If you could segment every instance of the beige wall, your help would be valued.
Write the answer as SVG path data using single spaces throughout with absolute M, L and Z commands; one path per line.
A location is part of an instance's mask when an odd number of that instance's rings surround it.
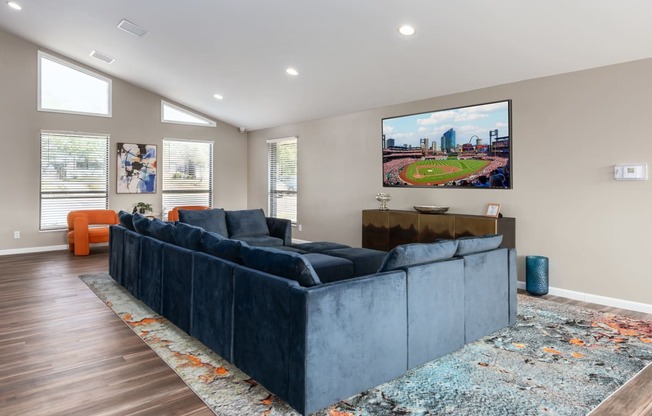
M 0 251 L 65 244 L 64 232 L 38 232 L 39 131 L 58 130 L 111 134 L 111 167 L 115 166 L 113 147 L 121 140 L 161 145 L 163 137 L 214 140 L 215 192 L 214 205 L 229 208 L 266 207 L 266 139 L 297 135 L 299 139 L 299 222 L 304 228 L 293 236 L 309 240 L 332 240 L 359 246 L 361 238 L 361 210 L 378 206 L 373 195 L 384 190 L 392 194 L 391 208 L 409 209 L 416 204 L 450 205 L 452 212 L 480 214 L 487 202 L 501 202 L 503 214 L 517 218 L 517 243 L 521 280 L 525 255 L 536 254 L 550 256 L 552 286 L 575 291 L 652 304 L 652 280 L 647 269 L 647 236 L 652 234 L 652 225 L 648 213 L 652 204 L 651 182 L 617 182 L 611 177 L 614 163 L 648 163 L 652 142 L 647 136 L 651 130 L 652 59 L 517 83 L 249 133 L 248 142 L 234 127 L 218 122 L 217 129 L 160 123 L 160 97 L 114 78 L 113 118 L 105 118 L 38 112 L 36 108 L 37 46 L 0 31 L 0 115 L 2 156 L 0 190 Z M 381 118 L 504 99 L 513 99 L 513 190 L 423 189 L 382 188 L 380 152 Z M 145 196 L 115 195 L 115 170 L 110 172 L 110 209 L 128 209 L 137 201 L 151 202 L 160 210 L 160 194 Z M 22 239 L 13 240 L 13 230 L 21 230 Z
M 110 144 L 109 208 L 130 210 L 137 201 L 151 202 L 156 212 L 161 210 L 160 174 L 156 195 L 115 194 L 115 147 L 117 142 L 127 142 L 156 144 L 160 153 L 163 138 L 214 140 L 214 206 L 243 209 L 247 204 L 246 179 L 247 142 L 246 137 L 238 133 L 237 128 L 218 121 L 216 128 L 160 123 L 160 97 L 126 82 L 113 78 L 113 116 L 109 118 L 51 113 L 37 111 L 37 46 L 0 31 L 0 125 L 0 147 L 2 151 L 0 169 L 0 205 L 2 214 L 0 222 L 0 250 L 12 250 L 66 244 L 64 232 L 39 232 L 39 137 L 41 130 L 74 131 L 111 134 Z M 15 230 L 21 231 L 21 239 L 12 239 Z
M 375 193 L 385 191 L 391 194 L 390 209 L 408 209 L 417 204 L 448 205 L 454 213 L 481 214 L 487 202 L 501 203 L 504 215 L 517 218 L 517 247 L 519 255 L 519 280 L 524 278 L 524 256 L 532 254 L 550 256 L 550 286 L 568 290 L 638 302 L 652 304 L 652 280 L 648 266 L 648 236 L 652 235 L 652 180 L 643 182 L 618 182 L 613 179 L 613 165 L 617 163 L 649 163 L 652 150 L 651 131 L 652 59 L 522 82 L 335 117 L 249 133 L 249 172 L 248 203 L 250 207 L 266 206 L 266 139 L 295 135 L 299 136 L 299 195 L 298 222 L 303 225 L 303 232 L 295 232 L 294 237 L 309 240 L 329 240 L 356 245 L 361 243 L 361 209 L 376 208 Z M 381 188 L 381 118 L 499 100 L 512 99 L 513 149 L 513 190 L 433 189 Z

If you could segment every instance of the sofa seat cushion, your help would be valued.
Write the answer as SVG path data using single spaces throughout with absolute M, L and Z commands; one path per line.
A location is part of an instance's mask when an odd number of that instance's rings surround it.
M 352 278 L 354 275 L 354 266 L 353 262 L 344 258 L 331 256 L 319 253 L 310 253 L 302 255 L 310 264 L 314 269 L 322 283 L 327 283 Z
M 181 209 L 179 212 L 179 221 L 194 226 L 203 228 L 204 230 L 219 234 L 225 237 L 228 236 L 225 211 L 221 209 L 193 210 L 185 210 Z
M 245 242 L 251 246 L 270 247 L 283 246 L 284 241 L 279 238 L 266 235 L 262 235 L 258 236 L 250 236 L 232 237 Z
M 326 251 L 331 250 L 346 248 L 350 248 L 350 246 L 338 243 L 331 242 L 325 241 L 320 241 L 318 242 L 313 242 L 296 244 L 292 244 L 292 247 L 308 252 L 322 253 Z
M 378 272 L 389 271 L 420 264 L 449 259 L 455 255 L 458 244 L 457 240 L 440 240 L 433 243 L 417 243 L 400 245 L 391 250 L 387 255 Z
M 229 237 L 239 239 L 240 237 L 259 236 L 265 236 L 269 235 L 269 230 L 265 216 L 262 209 L 252 209 L 250 210 L 244 210 L 226 211 L 226 221 Z
M 293 252 L 300 254 L 306 254 L 309 252 L 290 246 L 282 245 L 284 246 L 274 246 L 273 248 L 277 250 Z
M 325 251 L 324 254 L 325 254 L 350 260 L 354 266 L 354 276 L 359 276 L 376 273 L 379 269 L 388 253 L 382 251 L 365 248 L 352 248 L 345 248 Z
M 274 248 L 260 247 L 243 247 L 241 254 L 244 266 L 298 282 L 302 286 L 309 287 L 318 285 L 322 283 L 318 275 L 313 267 L 306 258 L 295 252 L 276 250 Z
M 486 234 L 488 235 L 478 236 L 462 237 L 457 239 L 458 245 L 455 254 L 457 256 L 461 256 L 495 249 L 499 247 L 503 240 L 503 236 L 498 234 Z
M 228 239 L 219 234 L 211 232 L 205 231 L 202 235 L 201 241 L 199 249 L 203 252 L 238 264 L 242 264 L 241 252 L 243 247 L 248 247 L 248 244 L 242 241 Z

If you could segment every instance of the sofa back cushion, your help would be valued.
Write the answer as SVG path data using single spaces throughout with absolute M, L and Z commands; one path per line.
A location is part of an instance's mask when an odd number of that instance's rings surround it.
M 165 242 L 172 244 L 176 244 L 176 235 L 175 225 L 158 219 L 151 219 L 149 229 L 150 236 L 159 240 Z
M 242 264 L 241 252 L 243 247 L 248 247 L 247 243 L 237 240 L 231 240 L 226 238 L 219 234 L 211 232 L 205 231 L 202 236 L 199 250 L 203 252 L 238 264 Z
M 219 234 L 225 237 L 228 236 L 225 213 L 223 209 L 215 208 L 217 209 L 199 210 L 179 210 L 179 221 L 184 223 L 203 228 L 204 230 Z
M 228 237 L 233 238 L 255 236 L 265 236 L 269 235 L 269 230 L 264 213 L 262 209 L 252 209 L 250 210 L 244 210 L 226 211 L 226 222 L 228 229 Z
M 132 214 L 129 213 L 125 211 L 121 210 L 118 214 L 119 222 L 122 226 L 132 231 L 135 231 Z
M 498 248 L 502 242 L 504 236 L 496 234 L 489 234 L 481 236 L 462 237 L 457 239 L 458 243 L 457 249 L 455 253 L 456 256 L 461 256 L 490 250 Z
M 151 224 L 151 220 L 147 218 L 140 214 L 137 213 L 132 215 L 132 223 L 134 228 L 137 232 L 146 236 L 151 236 L 150 230 Z
M 388 253 L 380 267 L 379 272 L 390 271 L 414 265 L 449 259 L 455 254 L 457 247 L 457 240 L 441 240 L 433 243 L 417 243 L 401 245 L 397 246 Z
M 307 287 L 319 285 L 321 282 L 314 269 L 306 259 L 301 255 L 294 252 L 277 250 L 272 248 L 254 247 L 247 247 L 242 250 L 243 265 L 247 267 L 292 280 L 296 281 L 302 286 Z
M 182 247 L 190 250 L 197 251 L 200 249 L 202 237 L 203 233 L 205 232 L 203 228 L 187 224 L 182 222 L 177 222 L 175 228 L 175 238 L 176 244 Z

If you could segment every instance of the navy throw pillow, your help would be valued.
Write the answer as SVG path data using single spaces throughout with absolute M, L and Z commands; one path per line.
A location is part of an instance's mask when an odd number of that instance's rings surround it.
M 231 240 L 226 238 L 219 234 L 207 231 L 203 233 L 199 249 L 203 252 L 238 264 L 242 264 L 241 251 L 243 247 L 248 247 L 247 243 L 237 240 Z
M 175 228 L 175 236 L 176 244 L 187 249 L 195 251 L 199 250 L 201 245 L 203 232 L 205 232 L 203 228 L 190 225 L 182 222 L 177 222 Z
M 129 213 L 125 211 L 121 210 L 118 214 L 120 224 L 124 227 L 133 231 L 136 231 L 134 227 L 132 214 Z
M 380 267 L 379 272 L 390 271 L 409 266 L 443 260 L 451 258 L 455 255 L 458 244 L 456 240 L 442 240 L 432 243 L 417 243 L 401 245 L 397 246 L 388 253 Z
M 155 238 L 162 241 L 172 244 L 176 244 L 175 231 L 175 226 L 171 223 L 165 222 L 158 219 L 152 219 L 150 225 L 149 230 L 151 237 Z
M 179 210 L 179 221 L 184 223 L 203 228 L 204 230 L 216 233 L 221 235 L 227 237 L 228 233 L 225 216 L 225 210 L 217 208 L 216 209 L 200 210 Z
M 253 269 L 259 270 L 264 272 L 296 281 L 302 286 L 307 287 L 315 286 L 322 284 L 312 265 L 307 260 L 304 256 L 294 252 L 277 250 L 272 248 L 254 247 L 247 247 L 242 250 L 243 265 Z
M 499 247 L 503 240 L 503 236 L 498 234 L 489 234 L 481 236 L 462 237 L 457 239 L 458 245 L 455 255 L 460 256 L 495 249 Z
M 252 209 L 250 210 L 246 210 L 226 211 L 226 221 L 228 229 L 228 236 L 231 238 L 258 236 L 265 236 L 269 235 L 269 230 L 265 216 L 262 209 Z
M 137 213 L 132 215 L 132 220 L 135 231 L 146 236 L 151 236 L 151 232 L 150 230 L 151 226 L 151 222 L 152 221 L 140 214 Z

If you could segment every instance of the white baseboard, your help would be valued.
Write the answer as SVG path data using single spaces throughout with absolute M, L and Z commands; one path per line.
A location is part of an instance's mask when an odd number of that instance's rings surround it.
M 585 302 L 635 311 L 652 314 L 652 305 L 643 303 L 608 297 L 587 293 L 552 287 L 549 287 L 549 294 Z M 518 288 L 525 290 L 526 286 L 525 282 L 518 281 Z
M 68 245 L 55 245 L 57 246 L 52 246 L 32 247 L 26 248 L 12 249 L 0 250 L 0 256 L 17 254 L 21 254 L 43 252 L 64 250 L 68 250 Z

